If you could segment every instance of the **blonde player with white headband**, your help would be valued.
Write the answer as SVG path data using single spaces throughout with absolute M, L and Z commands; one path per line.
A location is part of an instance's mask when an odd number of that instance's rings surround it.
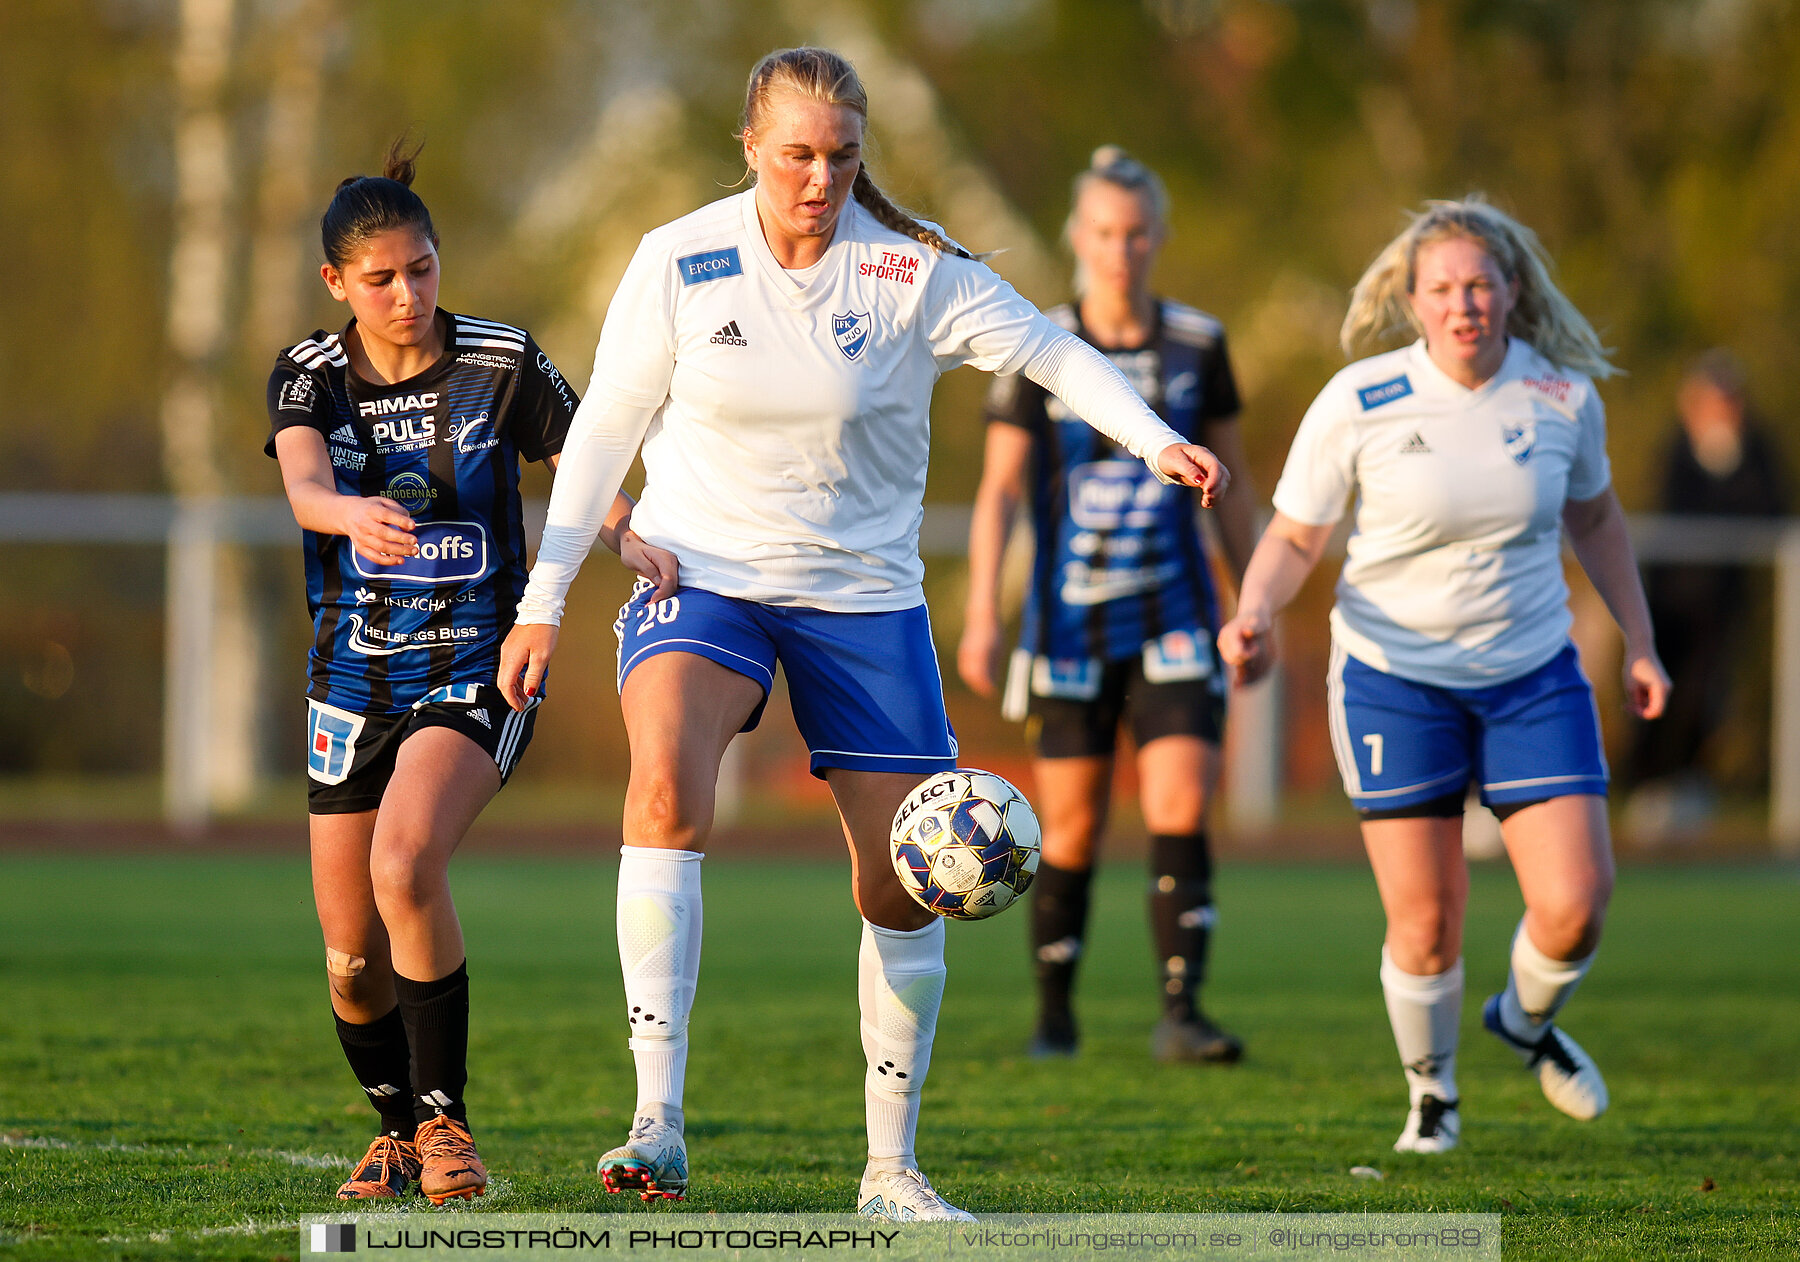
M 1468 877 L 1461 850 L 1461 814 L 1470 781 L 1498 815 L 1527 909 L 1513 939 L 1508 981 L 1484 1006 L 1483 1023 L 1536 1074 L 1550 1103 L 1575 1119 L 1593 1119 L 1607 1108 L 1608 1092 L 1594 1061 L 1552 1021 L 1593 963 L 1614 878 L 1605 804 L 1608 778 L 1591 687 L 1575 657 L 1561 555 L 1563 533 L 1625 634 L 1624 694 L 1633 714 L 1655 719 L 1669 692 L 1606 454 L 1603 409 L 1592 380 L 1615 372 L 1589 323 L 1555 287 L 1535 235 L 1485 201 L 1433 202 L 1378 257 L 1358 282 L 1341 335 L 1347 354 L 1394 330 L 1417 335 L 1409 346 L 1352 363 L 1327 385 L 1304 417 L 1273 499 L 1277 512 L 1250 561 L 1236 616 L 1219 634 L 1220 653 L 1246 682 L 1265 674 L 1273 658 L 1272 623 L 1318 561 L 1352 491 L 1358 492 L 1354 527 L 1331 618 L 1330 721 L 1337 761 L 1361 825 L 1387 919 L 1380 977 L 1411 1100 L 1397 1152 L 1440 1153 L 1457 1145 L 1461 1130 L 1455 1063 L 1463 985 L 1462 936 Z
M 687 1022 L 700 964 L 700 855 L 712 825 L 718 764 L 731 737 L 756 725 L 779 661 L 814 772 L 831 786 L 850 846 L 854 902 L 864 919 L 859 969 L 870 1154 L 856 1206 L 879 1218 L 967 1218 L 921 1175 L 913 1146 L 944 979 L 943 923 L 905 896 L 887 856 L 891 816 L 917 782 L 956 763 L 923 596 L 918 552 L 932 384 L 957 365 L 1023 373 L 1055 392 L 1166 479 L 1221 494 L 1229 477 L 1213 454 L 1170 431 L 1102 357 L 1045 318 L 982 263 L 884 197 L 861 161 L 868 98 L 851 64 L 825 49 L 772 52 L 750 74 L 741 141 L 755 186 L 647 234 L 608 310 L 590 387 L 567 442 L 542 546 L 498 678 L 517 706 L 534 693 L 554 649 L 564 596 L 641 441 L 647 487 L 623 542 L 628 561 L 645 541 L 679 557 L 680 581 L 642 582 L 619 618 L 621 703 L 632 750 L 619 887 L 619 935 L 639 1095 L 629 1139 L 599 1161 L 608 1190 L 681 1198 L 689 1183 L 682 1110 Z

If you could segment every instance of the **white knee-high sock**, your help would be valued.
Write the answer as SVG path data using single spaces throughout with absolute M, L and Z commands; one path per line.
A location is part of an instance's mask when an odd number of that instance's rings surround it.
M 1507 985 L 1502 995 L 1500 1006 L 1501 1021 L 1507 1032 L 1520 1041 L 1535 1042 L 1542 1036 L 1544 1028 L 1568 1000 L 1591 966 L 1596 952 L 1578 960 L 1558 961 L 1546 956 L 1531 940 L 1522 919 L 1515 933 L 1511 950 L 1511 966 Z
M 1464 967 L 1460 957 L 1450 969 L 1435 975 L 1413 975 L 1398 969 L 1383 946 L 1380 976 L 1391 1026 L 1407 1080 L 1411 1104 L 1416 1105 L 1427 1094 L 1449 1103 L 1459 1099 L 1455 1077 L 1455 1061 L 1458 1044 L 1460 1013 L 1464 987 Z
M 864 1083 L 871 1169 L 902 1169 L 918 1167 L 914 1150 L 921 1091 L 927 1072 L 947 971 L 944 960 L 944 921 L 936 918 L 930 925 L 915 931 L 891 930 L 864 922 L 859 959 L 859 995 L 862 1042 L 868 1066 Z
M 691 851 L 625 846 L 621 850 L 617 911 L 617 933 L 630 1026 L 628 1045 L 634 1056 L 638 1082 L 636 1114 L 681 1122 L 685 1078 L 688 1020 L 697 984 L 702 933 L 701 854 Z

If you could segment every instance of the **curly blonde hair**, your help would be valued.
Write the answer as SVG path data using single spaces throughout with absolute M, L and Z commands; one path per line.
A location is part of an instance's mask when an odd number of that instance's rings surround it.
M 1373 352 L 1398 337 L 1419 337 L 1423 332 L 1411 303 L 1419 252 L 1426 246 L 1449 238 L 1464 238 L 1479 244 L 1493 259 L 1507 280 L 1518 282 L 1519 297 L 1508 317 L 1506 333 L 1520 338 L 1557 366 L 1601 380 L 1619 373 L 1591 324 L 1553 282 L 1551 262 L 1535 234 L 1476 193 L 1457 201 L 1429 201 L 1402 232 L 1384 247 L 1357 282 L 1340 333 L 1340 345 L 1350 357 Z

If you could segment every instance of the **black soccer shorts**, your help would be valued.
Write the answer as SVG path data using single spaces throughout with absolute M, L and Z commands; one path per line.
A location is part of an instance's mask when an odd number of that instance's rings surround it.
M 491 683 L 469 683 L 439 688 L 408 710 L 395 713 L 360 714 L 308 698 L 308 809 L 310 814 L 354 813 L 377 809 L 394 770 L 399 747 L 410 735 L 429 727 L 448 727 L 474 740 L 494 761 L 504 786 L 533 736 L 538 699 L 531 699 L 525 712 L 512 711 L 500 690 Z
M 1188 735 L 1216 745 L 1222 741 L 1226 699 L 1216 688 L 1217 676 L 1161 682 L 1146 681 L 1141 655 L 1105 664 L 1097 696 L 1090 700 L 1030 695 L 1027 708 L 1027 737 L 1036 758 L 1108 756 L 1115 752 L 1120 721 L 1128 722 L 1138 747 L 1163 736 Z

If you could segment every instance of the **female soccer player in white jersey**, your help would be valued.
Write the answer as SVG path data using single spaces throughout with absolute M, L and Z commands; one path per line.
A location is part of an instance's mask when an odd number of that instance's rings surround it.
M 1358 507 L 1331 619 L 1330 728 L 1340 771 L 1356 808 L 1388 922 L 1380 977 L 1412 1104 L 1395 1150 L 1435 1154 L 1456 1146 L 1460 1133 L 1455 1065 L 1463 984 L 1462 931 L 1467 888 L 1459 818 L 1470 781 L 1499 816 L 1527 909 L 1512 941 L 1510 978 L 1483 1008 L 1484 1026 L 1518 1054 L 1556 1108 L 1583 1120 L 1607 1108 L 1606 1085 L 1590 1057 L 1552 1022 L 1594 959 L 1614 875 L 1605 809 L 1607 778 L 1592 691 L 1575 658 L 1561 560 L 1562 532 L 1625 634 L 1625 695 L 1634 714 L 1656 718 L 1669 694 L 1622 514 L 1610 482 L 1603 413 L 1592 379 L 1614 372 L 1590 325 L 1554 285 L 1535 235 L 1484 201 L 1433 202 L 1377 258 L 1357 284 L 1341 337 L 1347 353 L 1393 330 L 1412 329 L 1418 341 L 1349 365 L 1325 387 L 1302 421 L 1273 499 L 1277 513 L 1252 556 L 1236 616 L 1219 634 L 1220 653 L 1245 679 L 1260 676 L 1272 661 L 1271 624 L 1319 559 L 1353 489 Z
M 1148 905 L 1164 1010 L 1150 1041 L 1159 1061 L 1232 1062 L 1241 1055 L 1242 1043 L 1210 1021 L 1197 1002 L 1213 916 L 1207 815 L 1219 772 L 1226 683 L 1216 660 L 1217 598 L 1191 495 L 1164 486 L 1036 384 L 1013 376 L 996 378 L 989 395 L 985 462 L 969 534 L 970 588 L 958 664 L 963 679 L 981 696 L 995 694 L 1003 645 L 999 598 L 1002 554 L 1020 501 L 1029 501 L 1036 544 L 1020 639 L 1006 680 L 1004 713 L 1027 721 L 1045 855 L 1031 889 L 1031 947 L 1040 1003 L 1033 1056 L 1073 1055 L 1077 1042 L 1071 994 L 1085 935 L 1094 858 L 1109 810 L 1118 727 L 1127 720 L 1135 737 L 1150 866 Z M 1167 230 L 1166 193 L 1156 174 L 1115 146 L 1104 146 L 1076 179 L 1066 235 L 1077 261 L 1078 301 L 1045 313 L 1106 354 L 1171 426 L 1240 466 L 1239 399 L 1219 322 L 1202 312 L 1151 293 L 1150 276 Z M 1256 539 L 1253 502 L 1243 487 L 1219 504 L 1217 523 L 1234 578 L 1240 580 Z
M 296 519 L 304 529 L 308 603 L 315 625 L 308 686 L 309 811 L 313 878 L 338 1035 L 351 1068 L 381 1117 L 381 1130 L 337 1195 L 345 1200 L 399 1197 L 413 1179 L 433 1202 L 480 1195 L 488 1179 L 467 1125 L 468 980 L 462 935 L 447 882 L 447 863 L 471 823 L 512 772 L 532 735 L 536 701 L 514 713 L 492 683 L 500 645 L 525 583 L 525 541 L 518 484 L 520 457 L 556 463 L 578 401 L 524 330 L 438 309 L 438 242 L 428 210 L 411 188 L 415 159 L 395 144 L 380 177 L 343 181 L 322 220 L 325 283 L 354 317 L 339 333 L 320 332 L 282 353 L 268 384 L 270 439 Z M 632 555 L 644 574 L 675 563 L 633 544 Z M 609 517 L 616 526 L 630 507 L 621 496 Z
M 718 764 L 731 737 L 757 723 L 779 661 L 814 772 L 831 786 L 851 849 L 853 898 L 864 919 L 859 969 L 870 1157 L 856 1205 L 878 1217 L 964 1217 L 919 1174 L 913 1139 L 944 980 L 943 924 L 904 895 L 887 854 L 892 815 L 912 786 L 956 761 L 921 589 L 919 549 L 931 389 L 939 374 L 963 363 L 1038 379 L 1168 479 L 1221 493 L 1227 476 L 1215 457 L 1167 428 L 1103 358 L 1043 317 L 984 265 L 886 200 L 861 162 L 868 99 L 852 66 L 834 52 L 801 48 L 770 54 L 750 74 L 741 139 L 754 187 L 647 234 L 627 270 L 604 322 L 589 392 L 573 425 L 541 552 L 501 659 L 500 682 L 521 705 L 551 656 L 564 595 L 641 440 L 647 479 L 631 532 L 679 556 L 680 586 L 643 584 L 618 618 L 620 696 L 632 754 L 618 898 L 618 930 L 639 1092 L 630 1138 L 599 1161 L 607 1188 L 679 1198 L 688 1184 L 682 1110 L 687 1021 L 699 971 L 701 851 L 711 826 Z

